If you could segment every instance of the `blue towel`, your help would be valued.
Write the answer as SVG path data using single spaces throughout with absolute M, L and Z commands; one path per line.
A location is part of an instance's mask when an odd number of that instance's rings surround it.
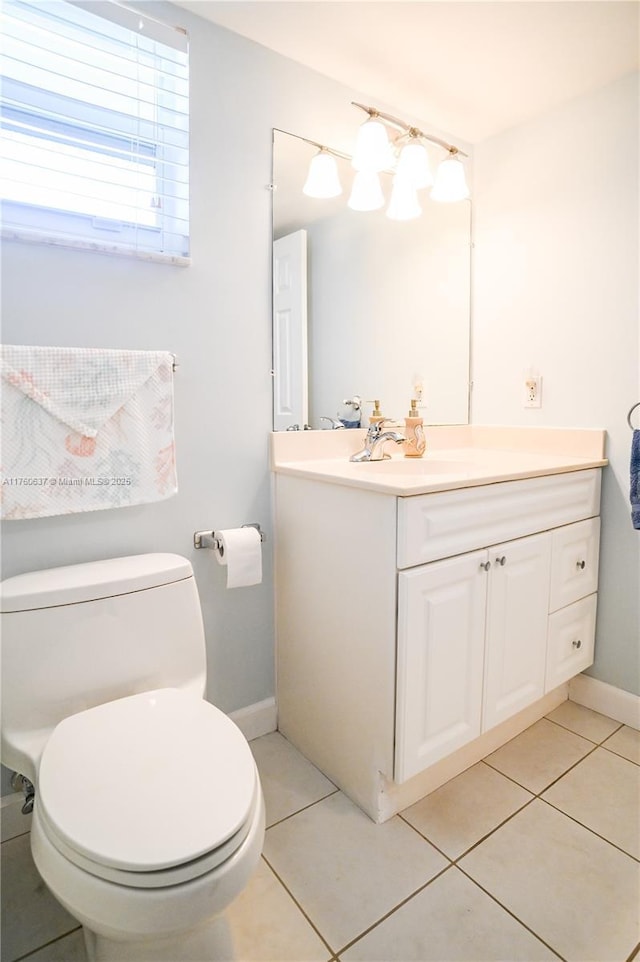
M 630 498 L 632 510 L 631 514 L 632 518 L 633 527 L 640 530 L 640 429 L 634 429 L 632 439 L 630 463 Z

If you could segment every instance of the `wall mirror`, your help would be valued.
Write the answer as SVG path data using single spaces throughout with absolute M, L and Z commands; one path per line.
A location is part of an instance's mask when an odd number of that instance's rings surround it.
M 430 200 L 427 191 L 419 192 L 423 215 L 410 221 L 391 221 L 382 209 L 360 213 L 347 207 L 354 172 L 348 160 L 337 160 L 343 193 L 333 199 L 312 199 L 302 193 L 314 147 L 297 136 L 275 129 L 273 145 L 274 337 L 274 430 L 308 423 L 313 429 L 330 426 L 322 417 L 336 418 L 345 414 L 344 401 L 358 395 L 362 400 L 362 425 L 367 426 L 373 399 L 380 399 L 384 416 L 401 419 L 408 413 L 410 398 L 418 396 L 421 413 L 427 424 L 468 423 L 469 401 L 471 202 L 441 203 Z M 387 197 L 392 175 L 380 175 Z

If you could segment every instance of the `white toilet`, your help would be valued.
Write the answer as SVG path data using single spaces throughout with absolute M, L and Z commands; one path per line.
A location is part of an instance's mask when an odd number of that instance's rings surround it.
M 89 959 L 109 962 L 229 958 L 224 925 L 216 918 L 244 888 L 260 856 L 264 839 L 264 804 L 256 766 L 244 736 L 227 716 L 203 699 L 206 677 L 205 642 L 198 594 L 190 562 L 174 554 L 148 554 L 39 571 L 6 579 L 1 585 L 2 669 L 2 763 L 28 777 L 36 787 L 30 847 L 38 870 L 57 900 L 83 924 Z

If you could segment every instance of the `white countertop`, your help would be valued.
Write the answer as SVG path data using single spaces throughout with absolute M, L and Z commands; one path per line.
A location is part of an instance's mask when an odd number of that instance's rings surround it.
M 493 426 L 426 427 L 427 450 L 423 458 L 406 458 L 389 443 L 385 449 L 392 457 L 384 461 L 357 463 L 349 461 L 349 455 L 362 448 L 365 432 L 361 430 L 297 432 L 278 432 L 271 435 L 272 468 L 274 472 L 399 496 L 408 496 L 602 467 L 607 464 L 604 454 L 605 431 L 553 428 L 505 428 Z

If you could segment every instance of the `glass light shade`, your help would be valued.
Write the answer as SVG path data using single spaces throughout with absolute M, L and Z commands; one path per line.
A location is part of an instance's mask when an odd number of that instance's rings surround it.
M 431 186 L 434 182 L 429 166 L 429 161 L 426 148 L 413 137 L 401 150 L 397 167 L 397 175 L 404 179 L 417 190 Z
M 338 196 L 343 192 L 339 179 L 335 157 L 325 150 L 321 150 L 311 160 L 307 178 L 303 188 L 303 193 L 311 198 L 326 199 Z
M 350 197 L 348 201 L 348 206 L 352 209 L 358 211 L 369 211 L 381 208 L 384 204 L 384 197 L 377 172 L 358 171 L 355 176 Z
M 417 196 L 416 189 L 408 182 L 403 178 L 396 175 L 393 180 L 393 187 L 390 202 L 386 214 L 392 220 L 404 221 L 416 218 L 420 216 L 422 212 Z
M 352 165 L 357 171 L 380 172 L 392 164 L 393 156 L 386 129 L 382 122 L 374 118 L 371 118 L 361 125 L 358 132 L 354 154 L 352 160 Z
M 444 202 L 456 202 L 469 197 L 469 191 L 465 177 L 464 165 L 458 157 L 454 155 L 441 162 L 436 173 L 435 184 L 429 196 L 434 200 Z

